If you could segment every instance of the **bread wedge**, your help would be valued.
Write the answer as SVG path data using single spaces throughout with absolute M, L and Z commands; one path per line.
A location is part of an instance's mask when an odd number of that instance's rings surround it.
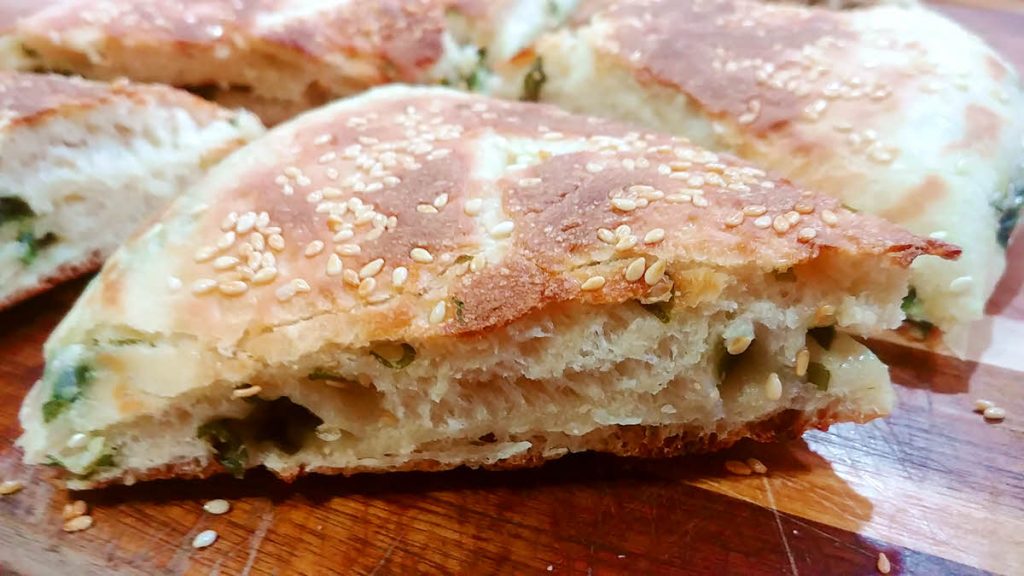
M 576 0 L 384 0 L 369 2 L 338 0 L 311 2 L 303 0 L 193 0 L 184 3 L 162 0 L 69 0 L 21 20 L 12 35 L 23 52 L 31 57 L 26 65 L 39 69 L 70 72 L 90 78 L 105 79 L 120 77 L 190 88 L 228 106 L 242 106 L 256 111 L 267 123 L 275 123 L 334 99 L 389 82 L 442 83 L 473 90 L 483 89 L 489 82 L 489 63 L 511 58 L 543 31 L 558 23 L 575 6 Z
M 963 350 L 967 323 L 981 317 L 987 299 L 1005 268 L 1005 248 L 1024 199 L 1024 93 L 1015 70 L 976 36 L 938 14 L 921 7 L 878 6 L 843 11 L 749 0 L 606 0 L 582 15 L 586 20 L 542 38 L 536 46 L 536 57 L 527 59 L 505 85 L 506 96 L 536 98 L 576 111 L 619 119 L 685 136 L 710 149 L 735 153 L 811 189 L 833 195 L 852 208 L 880 215 L 919 234 L 944 239 L 963 247 L 964 256 L 955 262 L 928 257 L 917 260 L 906 309 L 920 335 L 940 327 L 950 348 Z M 545 81 L 523 81 L 520 76 L 535 68 L 532 75 Z
M 97 269 L 105 257 L 222 157 L 264 132 L 259 120 L 249 113 L 228 111 L 189 94 L 166 87 L 88 82 L 58 76 L 0 72 L 0 309 L 10 305 L 69 278 Z
M 661 136 L 539 105 L 506 102 L 442 89 L 392 86 L 302 115 L 228 158 L 174 205 L 161 220 L 116 253 L 46 344 L 47 371 L 26 398 L 20 416 L 25 432 L 18 442 L 28 461 L 65 467 L 72 488 L 174 476 L 195 477 L 262 466 L 287 479 L 300 474 L 535 465 L 571 452 L 595 450 L 625 455 L 658 456 L 725 447 L 744 437 L 769 440 L 842 421 L 862 422 L 888 413 L 894 399 L 885 366 L 850 335 L 871 334 L 900 324 L 910 261 L 922 254 L 953 258 L 959 250 L 938 240 L 918 238 L 875 217 L 854 214 L 829 197 L 815 196 L 726 155 L 710 153 L 677 138 Z

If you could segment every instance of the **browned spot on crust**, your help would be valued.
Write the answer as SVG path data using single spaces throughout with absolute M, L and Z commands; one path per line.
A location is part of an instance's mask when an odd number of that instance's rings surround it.
M 978 104 L 971 104 L 966 107 L 964 114 L 964 135 L 961 140 L 950 145 L 948 150 L 974 150 L 981 154 L 988 155 L 995 154 L 1001 140 L 1003 119 L 996 113 L 988 107 Z
M 853 34 L 833 12 L 728 0 L 694 1 L 655 0 L 650 2 L 616 3 L 598 17 L 612 27 L 610 50 L 636 71 L 641 80 L 668 85 L 687 94 L 713 115 L 729 115 L 735 119 L 750 114 L 750 120 L 742 122 L 757 134 L 780 128 L 801 117 L 804 109 L 818 98 L 814 93 L 819 77 L 812 77 L 815 64 L 800 55 L 805 48 L 821 48 L 853 39 Z
M 938 206 L 945 198 L 949 191 L 947 182 L 939 176 L 933 174 L 928 176 L 917 186 L 909 190 L 896 203 L 882 211 L 879 215 L 889 220 L 898 222 L 912 219 L 934 206 Z

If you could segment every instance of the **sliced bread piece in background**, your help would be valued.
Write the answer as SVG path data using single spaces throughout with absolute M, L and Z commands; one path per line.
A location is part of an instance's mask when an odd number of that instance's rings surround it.
M 538 99 L 576 111 L 618 119 L 681 135 L 711 149 L 732 152 L 811 189 L 833 195 L 852 208 L 880 215 L 913 231 L 961 245 L 964 256 L 956 262 L 927 257 L 917 260 L 906 308 L 916 335 L 943 330 L 947 346 L 964 350 L 967 324 L 982 317 L 984 305 L 1005 267 L 1005 246 L 1018 218 L 1024 192 L 1024 94 L 1016 71 L 978 37 L 938 14 L 922 7 L 876 6 L 843 11 L 753 0 L 598 0 L 584 3 L 568 27 L 541 37 L 534 58 L 520 59 L 518 71 L 504 69 L 507 80 L 497 92 L 507 97 Z
M 232 112 L 182 91 L 166 87 L 119 82 L 108 84 L 50 75 L 0 72 L 0 309 L 69 278 L 97 269 L 106 256 L 223 157 L 264 132 L 258 118 L 246 112 Z
M 444 84 L 482 91 L 488 83 L 490 63 L 511 58 L 545 30 L 557 25 L 573 8 L 577 0 L 384 0 L 369 2 L 349 0 L 308 1 L 300 0 L 196 0 L 185 2 L 158 0 L 69 0 L 22 19 L 11 34 L 24 65 L 36 69 L 68 72 L 96 79 L 127 78 L 188 88 L 228 106 L 243 106 L 257 112 L 266 123 L 275 123 L 339 97 L 351 95 L 377 85 L 394 82 Z

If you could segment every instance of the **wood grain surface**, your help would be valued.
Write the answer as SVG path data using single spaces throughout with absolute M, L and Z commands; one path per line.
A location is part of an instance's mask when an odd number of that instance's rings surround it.
M 258 472 L 244 482 L 223 478 L 202 482 L 162 482 L 69 495 L 55 483 L 51 470 L 23 467 L 13 442 L 20 432 L 16 416 L 23 395 L 42 371 L 41 345 L 85 285 L 79 280 L 0 315 L 0 479 L 22 479 L 25 490 L 0 499 L 0 573 L 5 574 L 497 574 L 874 574 L 879 552 L 885 552 L 897 574 L 1024 573 L 1024 240 L 1019 232 L 1010 250 L 1011 267 L 989 306 L 989 317 L 977 327 L 970 356 L 962 361 L 880 342 L 871 345 L 892 368 L 900 402 L 893 417 L 864 426 L 837 426 L 827 433 L 809 433 L 800 441 L 775 445 L 743 444 L 720 455 L 649 461 L 582 455 L 568 457 L 537 470 L 513 472 L 456 471 L 443 473 L 303 479 L 290 486 Z M 988 38 L 1024 70 L 1024 13 L 1012 11 L 1018 0 L 988 0 L 1008 5 L 1003 13 L 949 5 L 941 8 Z M 60 509 L 72 497 L 88 501 L 97 524 L 83 533 L 62 533 Z M 754 456 L 770 468 L 766 476 L 732 477 L 722 470 L 725 459 Z M 1010 414 L 1003 423 L 988 423 L 972 410 L 973 400 L 981 397 L 995 401 Z M 191 539 L 205 528 L 217 530 L 220 539 L 206 550 L 193 550 Z M 223 517 L 204 513 L 202 503 L 211 498 L 228 498 L 233 508 Z

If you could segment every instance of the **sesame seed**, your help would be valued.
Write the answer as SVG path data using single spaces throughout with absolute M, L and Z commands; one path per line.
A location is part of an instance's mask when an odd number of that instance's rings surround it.
M 88 506 L 86 502 L 82 500 L 75 500 L 77 501 L 66 503 L 62 510 L 62 517 L 65 521 L 85 515 L 88 511 Z
M 780 399 L 782 394 L 782 385 L 781 380 L 777 373 L 772 372 L 768 377 L 765 383 L 765 394 L 768 399 L 774 401 Z
M 524 188 L 536 186 L 542 183 L 541 178 L 523 178 L 518 181 L 518 186 Z
M 408 278 L 408 272 L 407 268 L 403 267 L 398 267 L 393 270 L 392 275 L 392 284 L 396 287 L 402 287 L 406 282 Z
M 344 268 L 343 263 L 339 255 L 335 254 L 331 254 L 328 259 L 325 270 L 326 275 L 331 277 L 340 275 Z
M 240 262 L 238 258 L 231 256 L 223 256 L 217 258 L 213 263 L 214 269 L 220 271 L 231 269 L 238 265 Z
M 814 209 L 814 205 L 804 201 L 798 201 L 794 206 L 794 211 L 800 214 L 808 214 L 813 213 Z
M 472 217 L 476 216 L 480 213 L 482 206 L 483 201 L 479 198 L 474 198 L 466 201 L 463 208 L 465 214 Z
M 745 336 L 737 337 L 729 339 L 726 343 L 726 350 L 731 355 L 739 355 L 746 351 L 753 340 L 753 338 Z
M 88 440 L 88 435 L 79 432 L 72 435 L 68 440 L 66 444 L 68 448 L 80 448 L 86 445 Z
M 663 277 L 665 273 L 667 265 L 667 261 L 663 260 L 658 260 L 645 271 L 644 278 L 646 284 L 653 286 L 659 282 Z
M 236 212 L 230 212 L 222 221 L 220 227 L 222 231 L 226 231 L 233 230 L 236 225 L 238 220 L 238 216 Z
M 318 240 L 314 240 L 308 244 L 306 248 L 304 253 L 306 257 L 314 257 L 318 255 L 323 251 L 324 247 L 324 242 Z
M 252 230 L 256 226 L 257 215 L 253 212 L 250 211 L 240 216 L 236 224 L 235 230 L 239 234 L 245 234 Z
M 616 236 L 613 231 L 605 228 L 598 228 L 597 235 L 598 239 L 607 244 L 612 244 L 616 242 Z
M 956 278 L 950 282 L 949 287 L 951 291 L 960 293 L 968 291 L 973 286 L 973 278 L 970 276 L 962 276 Z
M 432 309 L 429 316 L 429 322 L 432 324 L 438 324 L 442 322 L 446 316 L 447 310 L 446 302 L 442 299 Z
M 218 289 L 223 295 L 230 296 L 238 296 L 244 294 L 249 288 L 248 284 L 242 281 L 236 280 L 234 281 L 223 282 L 218 285 Z
M 665 200 L 672 203 L 687 203 L 692 201 L 692 196 L 688 194 L 670 194 L 665 196 Z
M 744 207 L 743 212 L 746 216 L 755 217 L 764 215 L 767 211 L 766 207 L 762 205 L 751 205 Z
M 775 218 L 772 224 L 773 229 L 779 234 L 783 234 L 789 231 L 792 226 L 786 217 L 780 215 Z
M 626 268 L 624 274 L 627 281 L 632 282 L 636 281 L 643 277 L 646 269 L 646 262 L 644 258 L 640 257 L 632 261 Z
M 660 164 L 657 169 L 657 172 L 661 175 L 666 176 L 672 173 L 672 170 L 670 166 L 666 164 Z
M 618 226 L 615 230 L 615 235 L 621 238 L 622 237 L 629 236 L 632 232 L 630 226 L 625 224 Z
M 506 220 L 494 226 L 490 231 L 490 235 L 494 238 L 504 238 L 510 236 L 514 229 L 514 222 Z
M 354 236 L 354 231 L 350 228 L 341 228 L 332 238 L 332 242 L 344 242 L 353 238 Z
M 605 168 L 601 164 L 593 162 L 588 162 L 585 167 L 587 172 L 594 173 L 600 173 Z
M 213 530 L 204 530 L 195 536 L 192 542 L 192 547 L 196 549 L 202 549 L 210 546 L 217 540 L 218 536 L 217 532 Z
M 276 277 L 278 273 L 277 269 L 273 267 L 264 267 L 254 274 L 251 281 L 253 284 L 260 285 L 267 284 L 273 281 Z
M 221 499 L 215 499 L 204 503 L 203 508 L 205 512 L 215 515 L 221 515 L 227 513 L 230 509 L 230 504 L 227 500 Z
M 361 254 L 361 247 L 357 244 L 343 244 L 335 246 L 334 251 L 338 254 L 342 256 L 356 256 Z
M 810 358 L 810 353 L 807 348 L 803 348 L 797 353 L 795 361 L 795 371 L 797 376 L 802 377 L 807 374 Z
M 729 460 L 725 462 L 725 467 L 727 471 L 734 475 L 749 476 L 752 472 L 749 466 L 743 462 L 735 460 Z
M 94 522 L 93 518 L 88 515 L 81 515 L 66 521 L 63 525 L 63 529 L 65 532 L 72 533 L 86 530 L 92 526 Z
M 801 242 L 808 242 L 812 240 L 816 237 L 817 233 L 816 229 L 807 227 L 801 229 L 798 233 L 798 240 Z
M 772 218 L 768 215 L 763 215 L 754 220 L 754 227 L 761 229 L 765 229 L 769 228 L 772 224 Z
M 413 261 L 420 263 L 431 263 L 434 259 L 432 254 L 424 248 L 416 247 L 411 250 L 410 255 Z
M 996 406 L 990 406 L 984 410 L 983 415 L 986 420 L 1000 421 L 1004 420 L 1006 416 L 1006 412 L 1003 408 Z
M 627 235 L 619 239 L 615 246 L 615 251 L 627 251 L 631 249 L 637 245 L 638 241 L 636 236 L 631 235 Z
M 745 217 L 743 212 L 737 212 L 725 220 L 725 225 L 728 227 L 733 227 L 740 226 L 743 222 Z
M 375 278 L 368 277 L 361 280 L 358 287 L 357 291 L 359 295 L 365 297 L 371 294 L 376 288 L 376 282 Z
M 995 405 L 994 403 L 988 400 L 982 399 L 977 399 L 974 403 L 974 411 L 980 413 Z
M 437 214 L 438 212 L 437 208 L 430 204 L 418 204 L 417 207 L 417 212 L 428 214 Z
M 637 206 L 635 201 L 631 199 L 627 198 L 616 197 L 611 200 L 611 203 L 614 208 L 621 211 L 627 212 L 635 210 Z
M 366 279 L 377 275 L 383 269 L 385 262 L 381 257 L 366 264 L 360 269 L 359 274 L 360 278 Z
M 581 291 L 595 291 L 600 289 L 604 287 L 606 283 L 606 279 L 602 276 L 598 275 L 597 276 L 593 276 L 587 279 L 581 286 Z
M 252 385 L 233 390 L 232 396 L 236 398 L 246 398 L 254 396 L 258 394 L 262 391 L 261 387 L 256 385 Z
M 643 240 L 645 244 L 656 244 L 660 242 L 665 238 L 666 234 L 665 230 L 661 228 L 656 228 L 651 230 L 645 235 Z
M 835 226 L 838 222 L 838 218 L 836 214 L 830 210 L 826 209 L 821 212 L 821 220 L 825 223 L 830 226 Z
M 891 563 L 885 553 L 879 552 L 878 558 L 876 566 L 879 573 L 888 575 L 891 571 Z
M 350 269 L 345 269 L 342 273 L 342 281 L 346 284 L 354 287 L 358 287 L 361 283 L 361 281 L 356 270 Z
M 195 262 L 200 263 L 206 262 L 210 260 L 217 254 L 218 250 L 213 247 L 202 247 L 194 254 L 193 258 Z
M 746 463 L 755 474 L 767 474 L 768 469 L 761 461 L 755 458 L 746 458 Z
M 697 195 L 692 198 L 692 202 L 694 206 L 701 207 L 706 207 L 709 205 L 709 201 L 704 197 L 700 195 Z
M 15 480 L 5 480 L 2 482 L 0 482 L 0 496 L 5 496 L 14 494 L 20 491 L 23 487 L 23 483 L 19 481 Z
M 217 281 L 210 279 L 199 279 L 191 284 L 191 292 L 196 295 L 202 295 L 210 293 L 217 287 Z
M 437 196 L 433 202 L 433 206 L 440 209 L 447 205 L 449 199 L 449 195 L 447 193 L 443 193 Z

